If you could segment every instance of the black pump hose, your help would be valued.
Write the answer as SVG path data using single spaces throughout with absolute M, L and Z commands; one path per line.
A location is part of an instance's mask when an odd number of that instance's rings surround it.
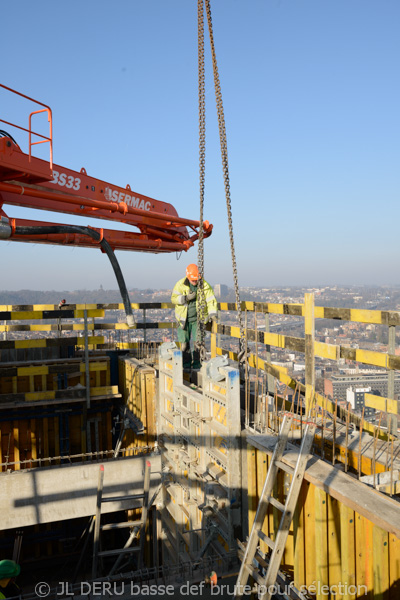
M 51 226 L 15 226 L 15 235 L 34 235 L 49 234 L 74 233 L 88 236 L 99 242 L 100 245 L 108 256 L 114 271 L 118 284 L 125 310 L 127 323 L 130 328 L 134 323 L 133 314 L 128 292 L 126 286 L 123 275 L 116 257 L 110 245 L 103 237 L 102 241 L 100 234 L 96 231 L 88 227 L 71 225 L 55 225 Z

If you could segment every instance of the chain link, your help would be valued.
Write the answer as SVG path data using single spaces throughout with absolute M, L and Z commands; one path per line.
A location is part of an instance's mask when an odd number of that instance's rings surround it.
M 198 283 L 199 305 L 200 309 L 197 314 L 198 335 L 196 345 L 200 353 L 200 358 L 203 362 L 206 358 L 205 337 L 205 312 L 204 277 L 204 233 L 203 220 L 205 177 L 205 77 L 204 54 L 204 0 L 198 0 L 198 85 L 199 123 L 199 172 L 200 194 L 200 205 L 198 253 L 198 259 L 199 279 Z
M 244 356 L 246 343 L 245 344 L 243 320 L 239 290 L 234 242 L 230 190 L 227 141 L 222 95 L 215 50 L 212 22 L 210 0 L 205 0 L 207 18 L 211 49 L 214 78 L 215 91 L 218 119 L 223 173 L 225 188 L 226 201 L 232 264 L 235 294 L 240 333 L 240 345 L 239 360 Z M 203 38 L 203 62 L 204 60 L 204 36 Z M 203 4 L 203 0 L 199 0 L 199 5 Z M 204 77 L 204 62 L 203 64 L 203 79 Z

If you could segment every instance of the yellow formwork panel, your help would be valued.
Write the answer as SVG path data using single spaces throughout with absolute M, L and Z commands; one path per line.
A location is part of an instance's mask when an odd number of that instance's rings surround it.
M 247 462 L 248 496 L 248 510 L 249 532 L 253 524 L 258 503 L 257 492 L 256 450 L 253 446 L 249 445 L 247 447 Z
M 294 513 L 293 522 L 293 549 L 294 553 L 293 572 L 293 578 L 295 586 L 299 589 L 305 582 L 305 551 L 304 553 L 305 545 L 305 501 L 306 487 L 303 483 L 299 496 L 299 500 Z
M 389 533 L 374 525 L 372 530 L 373 550 L 373 582 L 374 598 L 389 598 L 389 588 L 390 584 L 389 569 Z
M 378 396 L 373 394 L 365 393 L 365 406 L 371 407 L 376 409 L 376 410 L 385 412 L 398 415 L 398 401 L 384 397 Z
M 226 417 L 226 407 L 221 406 L 217 403 L 213 403 L 213 408 L 212 406 L 213 414 L 213 418 L 219 423 L 224 426 L 226 426 L 227 422 Z
M 258 502 L 262 492 L 263 486 L 267 473 L 267 455 L 263 453 L 256 449 L 256 470 L 257 492 L 257 496 Z M 269 536 L 269 523 L 266 517 L 262 530 L 265 535 Z M 269 548 L 267 544 L 261 540 L 260 545 L 261 551 L 265 553 L 269 552 Z
M 314 487 L 315 507 L 315 544 L 316 576 L 316 581 L 320 583 L 319 589 L 317 591 L 317 600 L 326 600 L 322 592 L 321 587 L 329 584 L 329 564 L 328 547 L 327 524 L 327 494 L 321 489 Z
M 399 595 L 400 579 L 400 539 L 390 533 L 389 538 L 389 573 L 390 581 L 389 581 L 391 593 L 390 600 L 397 600 Z
M 373 540 L 372 533 L 373 527 L 372 523 L 356 512 L 355 520 L 356 526 L 356 585 L 359 590 L 361 588 L 366 590 L 365 598 L 369 600 L 374 599 L 373 586 Z
M 358 600 L 362 598 L 373 600 L 398 600 L 398 586 L 400 582 L 400 540 L 372 523 L 321 489 L 304 480 L 293 522 L 293 536 L 291 532 L 285 549 L 283 566 L 286 571 L 293 572 L 295 585 L 299 590 L 303 586 L 314 592 L 317 600 L 327 599 L 327 590 L 333 590 L 335 600 Z M 247 453 L 249 504 L 249 525 L 252 526 L 268 465 L 267 455 L 248 444 Z M 269 513 L 263 528 L 264 533 L 273 539 L 279 522 Z M 273 494 L 282 501 L 281 481 Z
M 352 593 L 352 588 L 356 583 L 356 564 L 355 523 L 355 514 L 352 509 L 339 502 L 340 522 L 340 546 L 341 582 L 346 582 L 349 586 L 343 591 L 342 600 L 356 600 L 356 594 Z
M 334 498 L 327 495 L 326 499 L 327 503 L 327 524 L 328 556 L 328 561 L 329 581 L 334 581 L 338 582 L 342 581 L 341 557 L 340 534 L 340 519 L 339 502 Z M 338 589 L 334 600 L 343 600 L 343 593 L 341 589 Z

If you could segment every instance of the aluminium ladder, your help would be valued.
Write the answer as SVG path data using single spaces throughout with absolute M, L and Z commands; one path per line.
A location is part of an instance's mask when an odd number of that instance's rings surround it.
M 295 468 L 283 463 L 282 459 L 287 443 L 294 415 L 286 413 L 283 420 L 262 491 L 250 535 L 246 547 L 239 542 L 239 555 L 242 561 L 235 589 L 235 598 L 240 598 L 250 574 L 260 587 L 259 600 L 271 600 L 271 590 L 275 585 L 291 523 L 298 499 L 315 432 L 315 423 L 307 422 Z M 263 533 L 262 529 L 269 505 L 271 505 L 280 511 L 282 515 L 274 541 Z M 271 495 L 276 482 L 279 469 L 290 474 L 292 478 L 286 499 L 285 505 Z M 260 539 L 264 541 L 272 551 L 268 563 L 257 550 Z M 265 576 L 261 575 L 254 562 L 266 570 Z
M 139 569 L 142 565 L 144 549 L 145 531 L 149 507 L 149 493 L 150 487 L 151 465 L 150 461 L 146 460 L 145 467 L 143 493 L 124 496 L 117 496 L 103 497 L 104 465 L 100 465 L 97 496 L 96 514 L 95 518 L 92 573 L 92 578 L 96 580 L 98 568 L 98 559 L 107 556 L 117 556 L 117 559 L 110 572 L 109 575 L 114 574 L 117 568 L 126 554 L 131 553 L 139 553 L 138 563 Z M 140 520 L 117 523 L 112 523 L 101 525 L 100 521 L 101 517 L 101 504 L 105 502 L 116 502 L 133 499 L 138 500 L 142 500 L 142 511 Z M 100 530 L 120 529 L 123 528 L 131 528 L 131 532 L 124 548 L 103 551 L 99 551 L 100 541 Z M 131 547 L 132 542 L 139 537 L 139 546 Z

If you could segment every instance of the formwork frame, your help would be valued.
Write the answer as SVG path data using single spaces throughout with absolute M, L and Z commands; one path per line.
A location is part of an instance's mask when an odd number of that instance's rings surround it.
M 158 426 L 164 469 L 163 501 L 161 508 L 161 517 L 164 536 L 163 550 L 164 560 L 169 564 L 214 554 L 217 557 L 226 557 L 236 546 L 236 537 L 240 530 L 241 522 L 240 406 L 239 395 L 239 372 L 225 364 L 218 369 L 217 381 L 206 362 L 202 369 L 202 391 L 194 389 L 183 383 L 182 353 L 172 344 L 160 347 L 159 364 L 159 403 Z

